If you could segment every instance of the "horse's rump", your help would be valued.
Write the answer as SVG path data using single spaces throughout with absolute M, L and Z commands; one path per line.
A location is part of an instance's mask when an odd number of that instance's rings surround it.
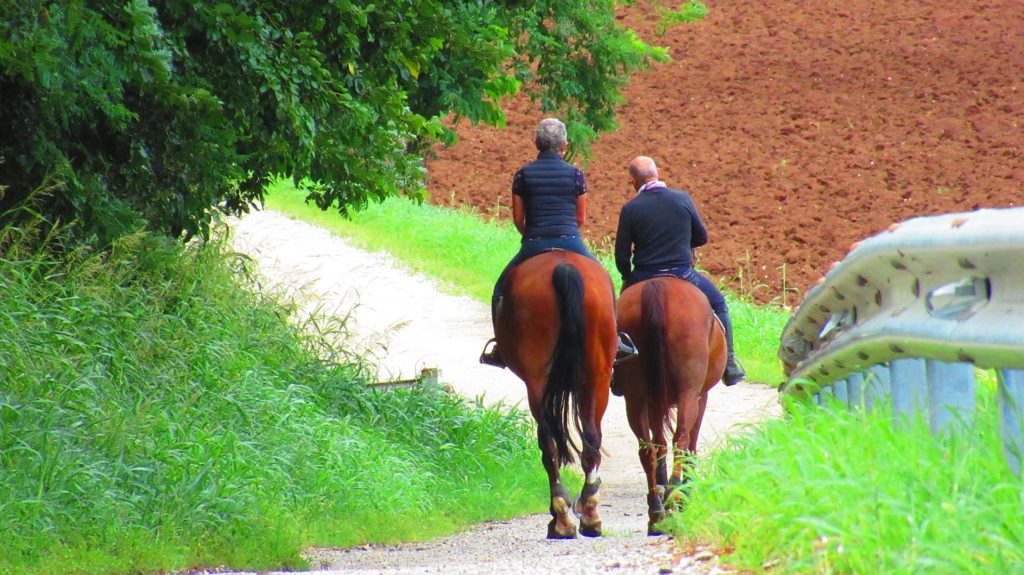
M 616 347 L 613 286 L 606 270 L 594 260 L 573 252 L 556 250 L 537 255 L 516 266 L 508 274 L 504 297 L 496 323 L 496 337 L 506 363 L 527 385 L 532 410 L 539 423 L 552 433 L 562 465 L 571 461 L 581 452 L 571 439 L 570 426 L 577 428 L 585 449 L 599 441 L 586 421 L 603 414 L 607 404 L 607 386 Z
M 651 426 L 661 422 L 670 423 L 670 410 L 684 394 L 702 394 L 709 386 L 706 375 L 710 364 L 718 358 L 711 352 L 718 349 L 721 327 L 715 328 L 714 315 L 706 298 L 698 288 L 685 280 L 673 277 L 657 277 L 635 284 L 622 293 L 619 302 L 618 322 L 620 328 L 631 334 L 640 352 L 640 362 L 620 366 L 622 377 L 616 377 L 625 388 L 638 385 L 645 386 L 643 396 L 648 405 Z

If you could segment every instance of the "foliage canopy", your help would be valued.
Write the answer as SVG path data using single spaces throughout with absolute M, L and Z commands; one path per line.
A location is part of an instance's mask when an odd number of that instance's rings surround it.
M 574 140 L 584 146 L 600 131 L 614 127 L 614 109 L 629 72 L 666 57 L 665 50 L 650 47 L 614 20 L 615 0 L 575 1 L 406 0 L 401 2 L 230 0 L 209 3 L 180 0 L 0 0 L 0 160 L 0 211 L 24 200 L 39 186 L 60 183 L 47 200 L 47 216 L 79 220 L 82 231 L 106 241 L 142 224 L 175 236 L 205 233 L 213 211 L 243 212 L 260 200 L 269 176 L 286 173 L 307 184 L 311 196 L 322 209 L 335 208 L 344 213 L 392 195 L 422 196 L 423 155 L 434 142 L 451 142 L 455 136 L 443 119 L 502 124 L 501 99 L 523 89 L 547 111 L 564 117 Z

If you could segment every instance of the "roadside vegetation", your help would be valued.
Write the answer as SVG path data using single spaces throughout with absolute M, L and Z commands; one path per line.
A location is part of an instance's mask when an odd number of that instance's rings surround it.
M 430 387 L 380 392 L 365 387 L 367 366 L 338 345 L 346 326 L 326 317 L 303 324 L 250 280 L 248 260 L 225 250 L 220 241 L 186 245 L 147 233 L 124 236 L 105 252 L 65 245 L 66 233 L 37 221 L 33 226 L 0 228 L 0 479 L 0 574 L 125 573 L 169 572 L 215 566 L 260 570 L 301 567 L 300 550 L 310 545 L 349 546 L 364 542 L 418 539 L 452 531 L 476 521 L 543 509 L 544 478 L 528 416 L 475 405 Z
M 1024 569 L 1024 518 L 1021 514 L 1022 482 L 1011 471 L 1001 450 L 996 389 L 993 384 L 980 385 L 978 409 L 972 429 L 944 437 L 931 436 L 926 419 L 918 417 L 895 426 L 889 409 L 850 412 L 843 406 L 790 405 L 787 418 L 767 422 L 734 439 L 701 461 L 686 510 L 667 519 L 670 527 L 681 540 L 709 542 L 731 552 L 724 560 L 755 572 L 790 573 L 878 573 L 901 574 L 932 573 L 1018 573 Z

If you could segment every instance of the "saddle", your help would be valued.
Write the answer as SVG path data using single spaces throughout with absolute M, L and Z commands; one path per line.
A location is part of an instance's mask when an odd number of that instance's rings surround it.
M 527 261 L 543 254 L 554 251 L 569 251 L 562 248 L 554 247 L 549 247 L 530 256 L 509 270 L 514 269 L 518 267 Z M 502 280 L 502 285 L 498 286 L 503 293 L 507 286 L 508 276 L 506 275 Z M 499 298 L 497 306 L 493 311 L 493 316 L 496 317 L 499 310 L 500 312 L 501 298 Z

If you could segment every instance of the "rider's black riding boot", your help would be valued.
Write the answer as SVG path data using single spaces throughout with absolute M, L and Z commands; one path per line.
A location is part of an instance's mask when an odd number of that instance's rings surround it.
M 718 316 L 723 326 L 725 334 L 727 346 L 727 364 L 723 376 L 723 383 L 727 386 L 735 385 L 745 378 L 745 372 L 737 360 L 734 353 L 732 324 L 727 310 L 723 304 L 722 310 L 715 310 L 716 315 Z
M 495 339 L 493 338 L 485 344 L 485 347 L 479 359 L 480 363 L 501 368 L 507 367 L 502 359 Z M 501 296 L 496 293 L 492 297 L 491 307 L 492 311 L 492 324 L 496 322 L 497 314 L 500 308 L 501 302 Z M 488 347 L 493 341 L 494 345 L 488 351 Z
M 633 358 L 638 355 L 638 350 L 627 333 L 623 332 L 618 332 L 618 345 L 615 359 L 612 365 L 617 365 L 622 362 Z M 611 393 L 616 396 L 623 396 L 624 393 L 622 387 L 618 384 L 614 370 L 611 383 Z
M 610 390 L 613 396 L 621 397 L 624 395 L 624 391 L 621 386 L 617 380 L 617 375 L 613 368 L 611 383 L 610 386 Z

